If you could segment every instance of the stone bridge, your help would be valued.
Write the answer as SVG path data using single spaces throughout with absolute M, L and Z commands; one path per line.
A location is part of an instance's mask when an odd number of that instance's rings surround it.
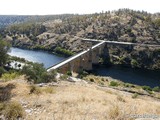
M 101 55 L 105 55 L 106 51 L 107 45 L 115 45 L 128 47 L 128 49 L 132 49 L 135 45 L 143 46 L 160 47 L 160 45 L 141 44 L 135 43 L 125 42 L 109 41 L 98 40 L 88 39 L 84 39 L 82 38 L 83 41 L 87 41 L 97 43 L 97 44 L 84 51 L 79 53 L 75 55 L 70 57 L 71 58 L 66 59 L 63 61 L 47 69 L 48 72 L 54 70 L 56 70 L 61 73 L 66 73 L 67 71 L 80 72 L 83 70 L 88 70 L 86 71 L 92 70 L 92 65 L 94 64 L 98 64 L 99 62 L 99 58 Z
M 79 72 L 83 70 L 92 70 L 92 65 L 94 64 L 98 64 L 99 62 L 99 56 L 103 54 L 105 45 L 105 41 L 103 41 L 99 43 L 86 50 L 75 55 L 70 57 L 71 58 L 66 59 L 63 61 L 47 69 L 48 72 L 54 70 L 56 70 L 62 73 L 66 73 L 66 71 L 70 71 Z

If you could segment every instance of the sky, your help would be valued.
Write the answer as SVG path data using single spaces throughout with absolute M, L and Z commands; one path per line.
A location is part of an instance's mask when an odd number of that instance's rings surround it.
M 117 10 L 121 8 L 127 8 L 135 10 L 143 10 L 152 13 L 160 12 L 160 0 L 0 0 L 0 15 L 44 15 L 63 14 L 69 13 L 78 14 L 85 14 L 105 11 L 112 10 Z

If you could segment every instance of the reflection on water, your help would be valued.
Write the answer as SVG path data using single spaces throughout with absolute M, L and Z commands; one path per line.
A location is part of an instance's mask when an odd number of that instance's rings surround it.
M 12 46 L 11 51 L 12 52 L 7 53 L 12 56 L 16 56 L 19 57 L 24 58 L 29 61 L 41 63 L 43 63 L 45 68 L 47 68 L 65 59 L 66 58 L 62 57 L 46 52 L 42 51 L 26 50 L 27 49 L 13 48 Z
M 143 86 L 146 85 L 151 87 L 160 86 L 160 71 L 155 71 L 139 69 L 135 69 L 123 67 L 117 66 L 114 66 L 110 67 L 103 67 L 95 68 L 95 72 L 94 73 L 98 75 L 105 76 L 109 76 L 115 79 L 117 79 L 124 82 L 134 84 Z

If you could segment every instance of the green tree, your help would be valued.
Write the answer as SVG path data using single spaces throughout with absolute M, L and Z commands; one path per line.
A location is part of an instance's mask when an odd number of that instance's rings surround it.
M 25 74 L 26 74 L 28 80 L 31 81 L 32 81 L 33 79 L 34 83 L 38 83 L 43 81 L 42 78 L 44 77 L 42 77 L 46 71 L 45 68 L 44 69 L 42 64 L 35 63 L 32 65 L 28 66 L 24 66 L 22 70 L 22 73 Z
M 56 81 L 55 78 L 56 73 L 54 71 L 52 72 L 47 72 L 45 68 L 44 68 L 42 64 L 34 63 L 34 64 L 29 66 L 28 64 L 28 66 L 24 66 L 22 70 L 22 73 L 25 74 L 26 74 L 28 81 L 33 81 L 31 82 L 37 83 L 46 82 L 44 83 L 52 81 Z
M 131 65 L 134 69 L 135 68 L 140 66 L 137 60 L 133 59 L 131 61 Z
M 0 40 L 0 67 L 3 67 L 5 65 L 8 58 L 8 56 L 7 52 L 9 51 L 10 47 L 9 43 L 6 42 L 2 40 Z
M 160 25 L 160 18 L 159 18 L 154 21 L 155 25 L 159 27 Z

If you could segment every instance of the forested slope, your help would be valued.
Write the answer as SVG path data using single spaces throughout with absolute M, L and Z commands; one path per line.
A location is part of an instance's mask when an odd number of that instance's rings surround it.
M 80 38 L 100 39 L 103 40 L 117 41 L 130 42 L 142 44 L 151 44 L 160 45 L 160 13 L 152 14 L 142 11 L 135 11 L 128 9 L 121 9 L 116 11 L 108 11 L 103 13 L 99 13 L 82 15 L 68 15 L 46 16 L 32 16 L 34 20 L 30 18 L 30 21 L 12 25 L 8 26 L 3 30 L 1 32 L 1 36 L 12 43 L 13 46 L 31 49 L 40 49 L 57 52 L 58 53 L 63 53 L 68 55 L 72 55 L 81 51 L 89 47 L 86 43 L 82 42 Z M 134 64 L 134 66 L 139 67 L 151 69 L 160 69 L 160 62 L 159 58 L 160 52 L 160 48 L 156 48 L 152 47 L 151 48 L 141 47 L 136 47 L 129 51 L 125 48 L 120 48 L 115 46 L 111 46 L 107 48 L 109 48 L 110 53 L 110 61 L 117 64 L 121 64 L 130 65 Z

